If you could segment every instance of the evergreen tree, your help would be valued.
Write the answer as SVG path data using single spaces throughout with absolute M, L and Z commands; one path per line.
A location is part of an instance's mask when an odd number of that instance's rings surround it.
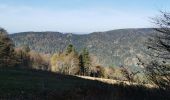
M 84 75 L 84 67 L 83 58 L 82 54 L 80 54 L 79 59 L 80 72 L 80 75 Z
M 73 45 L 71 44 L 70 43 L 66 49 L 66 55 L 72 53 L 70 52 L 75 52 L 75 49 Z
M 84 51 L 82 52 L 80 57 L 79 57 L 81 62 L 80 63 L 80 67 L 83 74 L 84 75 L 90 76 L 88 75 L 90 75 L 91 61 L 89 53 L 87 49 L 86 48 L 82 50 Z

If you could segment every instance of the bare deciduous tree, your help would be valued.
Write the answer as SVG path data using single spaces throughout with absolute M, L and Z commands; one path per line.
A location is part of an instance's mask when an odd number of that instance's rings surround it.
M 147 47 L 149 50 L 149 55 L 151 59 L 151 61 L 147 64 L 145 64 L 146 71 L 148 75 L 150 80 L 154 83 L 161 88 L 166 89 L 170 89 L 170 13 L 165 12 L 161 12 L 161 14 L 160 16 L 153 19 L 154 23 L 156 24 L 158 28 L 155 28 L 155 33 L 148 39 L 147 43 Z

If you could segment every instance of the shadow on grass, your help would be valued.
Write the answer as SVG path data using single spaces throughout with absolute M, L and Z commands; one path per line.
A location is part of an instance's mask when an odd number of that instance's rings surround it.
M 170 100 L 170 91 L 165 91 L 157 89 L 152 88 L 148 88 L 141 86 L 128 86 L 123 84 L 119 84 L 111 85 L 97 81 L 93 80 L 83 79 L 75 76 L 63 75 L 45 71 L 31 70 L 20 69 L 12 68 L 1 68 L 0 71 L 0 99 L 9 100 Z

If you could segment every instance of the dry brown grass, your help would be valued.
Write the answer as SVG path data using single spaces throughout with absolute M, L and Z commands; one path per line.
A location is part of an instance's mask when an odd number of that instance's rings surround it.
M 143 85 L 144 86 L 148 87 L 149 88 L 154 88 L 157 86 L 150 84 L 144 84 L 141 83 L 141 84 L 140 83 L 131 82 L 127 81 L 123 81 L 111 79 L 100 78 L 87 76 L 80 76 L 78 75 L 76 76 L 84 79 L 95 80 L 109 84 L 114 84 L 112 85 L 117 84 L 123 84 L 121 83 L 128 85 L 140 85 L 142 84 Z

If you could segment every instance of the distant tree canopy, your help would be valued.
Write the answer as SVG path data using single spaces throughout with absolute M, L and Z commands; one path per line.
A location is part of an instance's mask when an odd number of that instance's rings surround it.
M 146 64 L 146 69 L 148 76 L 149 74 L 149 79 L 161 88 L 166 89 L 170 89 L 170 13 L 165 12 L 161 12 L 161 15 L 158 17 L 154 19 L 154 23 L 160 28 L 155 28 L 156 34 L 152 35 L 151 38 L 149 38 L 147 42 L 148 46 L 148 49 L 152 52 L 149 52 L 149 54 L 151 58 L 151 60 L 149 64 Z
M 142 48 L 143 50 L 143 43 L 149 34 L 153 33 L 153 29 L 149 28 L 144 28 L 146 29 L 126 29 L 116 30 L 104 32 L 97 32 L 90 34 L 83 35 L 73 34 L 65 34 L 57 32 L 23 32 L 15 34 L 11 34 L 10 36 L 15 43 L 16 47 L 19 47 L 25 44 L 25 45 L 29 45 L 29 47 L 37 52 L 48 54 L 53 54 L 57 52 L 63 52 L 68 45 L 69 44 L 73 44 L 77 51 L 80 52 L 84 48 L 88 48 L 89 51 L 91 55 L 95 55 L 100 61 L 100 64 L 102 64 L 102 66 L 109 66 L 113 64 L 116 66 L 124 65 L 129 66 L 133 69 L 136 68 L 141 68 L 135 66 L 136 60 L 131 60 L 136 57 L 136 54 L 144 55 L 141 51 Z M 126 60 L 126 62 L 123 61 Z
M 5 30 L 1 28 L 0 31 L 0 67 L 6 67 L 15 66 L 17 62 L 16 62 L 14 49 L 14 45 L 11 39 L 9 38 L 7 33 L 6 30 Z

